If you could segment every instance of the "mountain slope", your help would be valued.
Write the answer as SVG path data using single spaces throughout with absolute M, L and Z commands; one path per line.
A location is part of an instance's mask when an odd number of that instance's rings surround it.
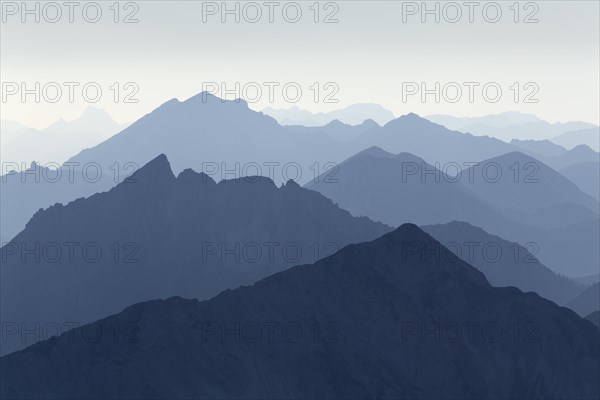
M 348 144 L 354 154 L 373 145 L 395 154 L 402 152 L 417 154 L 434 166 L 437 162 L 442 164 L 457 163 L 463 168 L 463 163 L 477 161 L 517 150 L 514 146 L 497 139 L 483 136 L 474 136 L 470 134 L 450 130 L 441 125 L 433 123 L 413 113 L 402 116 L 389 122 L 379 129 L 366 132 Z
M 287 181 L 281 166 L 291 162 L 299 164 L 304 175 L 296 178 L 300 181 L 310 176 L 308 166 L 318 161 L 322 162 L 333 161 L 326 156 L 326 149 L 332 148 L 338 142 L 326 136 L 310 134 L 298 135 L 279 125 L 276 120 L 262 113 L 251 110 L 244 100 L 223 100 L 206 92 L 202 92 L 182 102 L 172 99 L 146 115 L 118 134 L 106 141 L 73 157 L 68 161 L 84 163 L 94 161 L 104 165 L 110 165 L 116 161 L 123 163 L 132 161 L 142 166 L 162 152 L 168 156 L 176 173 L 186 168 L 208 173 L 215 167 L 219 171 L 215 178 L 239 177 L 245 175 L 265 175 L 279 183 Z M 274 176 L 270 176 L 266 162 L 280 164 Z
M 586 287 L 567 278 L 556 274 L 541 263 L 534 255 L 538 250 L 537 246 L 531 242 L 527 248 L 490 234 L 481 229 L 464 222 L 454 221 L 450 223 L 426 226 L 420 227 L 426 232 L 442 243 L 460 258 L 479 269 L 493 286 L 501 287 L 508 286 L 514 286 L 525 292 L 533 291 L 545 298 L 553 301 L 558 304 L 563 304 L 583 291 Z
M 501 209 L 514 219 L 520 220 L 529 224 L 546 228 L 553 228 L 583 221 L 597 217 L 599 204 L 597 200 L 583 192 L 573 183 L 557 172 L 540 161 L 519 152 L 513 152 L 485 160 L 462 171 L 460 180 L 467 189 L 474 193 L 479 197 Z
M 423 224 L 446 222 L 454 220 L 467 220 L 476 225 L 493 226 L 505 224 L 505 218 L 462 187 L 460 183 L 428 164 L 424 160 L 409 153 L 391 154 L 377 147 L 372 147 L 357 154 L 341 163 L 334 172 L 325 173 L 305 186 L 318 191 L 355 215 L 362 215 L 395 226 L 408 222 Z
M 558 171 L 574 183 L 584 192 L 598 200 L 600 200 L 600 162 L 589 161 L 571 165 Z
M 581 316 L 584 317 L 596 311 L 600 311 L 600 283 L 596 283 L 588 288 L 583 292 L 565 304 L 565 306 L 571 309 L 576 312 Z
M 207 173 L 214 179 L 219 180 L 251 175 L 267 176 L 278 184 L 286 182 L 290 179 L 303 183 L 314 177 L 315 164 L 324 168 L 328 164 L 339 159 L 338 142 L 326 135 L 315 133 L 300 134 L 279 125 L 273 118 L 249 109 L 245 101 L 226 101 L 204 92 L 182 101 L 173 98 L 107 140 L 83 151 L 66 146 L 62 149 L 71 149 L 67 154 L 71 156 L 58 172 L 59 179 L 54 180 L 55 173 L 46 174 L 51 178 L 44 178 L 45 168 L 34 172 L 4 175 L 0 181 L 0 195 L 2 199 L 2 216 L 1 237 L 10 239 L 21 230 L 34 212 L 41 208 L 46 208 L 58 202 L 66 202 L 107 190 L 163 152 L 168 155 L 176 173 L 188 168 Z
M 564 123 L 550 123 L 540 119 L 535 115 L 516 112 L 506 112 L 500 114 L 461 118 L 445 115 L 432 115 L 425 117 L 434 122 L 444 125 L 450 129 L 468 132 L 478 135 L 487 135 L 503 140 L 510 141 L 511 139 L 530 140 L 537 140 L 550 139 L 567 132 L 582 129 L 597 128 L 592 124 L 580 121 L 571 121 Z M 564 142 L 554 142 L 563 145 Z
M 201 299 L 212 296 L 227 288 L 237 287 L 299 263 L 313 262 L 336 251 L 347 244 L 372 239 L 390 230 L 387 226 L 362 218 L 355 218 L 318 193 L 303 189 L 292 181 L 279 188 L 266 177 L 250 177 L 216 183 L 207 175 L 186 170 L 175 177 L 165 156 L 161 155 L 136 172 L 132 177 L 108 192 L 77 200 L 66 205 L 58 204 L 35 214 L 24 230 L 0 250 L 3 262 L 0 271 L 0 300 L 2 304 L 2 322 L 39 324 L 75 322 L 80 325 L 116 312 L 128 305 L 150 299 L 177 295 Z M 32 335 L 21 341 L 19 336 L 11 336 L 3 343 L 2 352 L 10 352 L 38 339 Z
M 597 152 L 600 151 L 600 127 L 594 127 L 592 128 L 582 129 L 566 132 L 552 138 L 553 142 L 570 149 L 582 144 L 585 144 Z
M 581 399 L 599 396 L 599 331 L 590 322 L 533 294 L 525 294 L 514 288 L 492 288 L 481 273 L 461 260 L 450 262 L 439 256 L 448 251 L 414 225 L 407 224 L 373 241 L 350 246 L 315 264 L 296 267 L 258 282 L 253 286 L 224 292 L 209 301 L 200 302 L 176 298 L 137 304 L 118 314 L 0 359 L 2 397 L 121 398 L 157 397 L 162 398 L 361 398 Z M 84 332 L 107 332 L 94 341 L 84 339 Z M 424 258 L 421 249 L 435 249 Z

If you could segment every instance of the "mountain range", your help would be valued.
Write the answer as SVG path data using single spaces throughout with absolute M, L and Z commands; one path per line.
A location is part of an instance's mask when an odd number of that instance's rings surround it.
M 600 240 L 600 231 L 597 212 L 593 208 L 598 203 L 565 178 L 545 165 L 520 153 L 510 153 L 501 157 L 482 161 L 468 169 L 460 170 L 453 164 L 445 164 L 450 175 L 410 153 L 392 154 L 374 146 L 338 164 L 334 174 L 328 172 L 305 186 L 323 194 L 356 216 L 365 216 L 395 227 L 407 221 L 421 225 L 451 222 L 455 220 L 468 222 L 491 233 L 526 246 L 546 265 L 554 271 L 569 276 L 576 276 L 596 273 L 599 260 L 596 243 Z M 510 169 L 517 165 L 516 172 Z
M 205 174 L 186 169 L 175 177 L 166 156 L 160 155 L 113 189 L 65 204 L 58 204 L 35 213 L 24 229 L 0 250 L 3 265 L 0 269 L 0 300 L 2 304 L 2 323 L 28 326 L 75 323 L 81 325 L 116 312 L 136 302 L 178 295 L 191 298 L 206 299 L 225 289 L 246 284 L 299 263 L 313 262 L 333 253 L 347 244 L 373 239 L 392 229 L 388 226 L 363 218 L 353 217 L 319 193 L 304 189 L 291 180 L 279 187 L 266 177 L 247 177 L 217 182 Z M 19 349 L 40 339 L 34 335 L 25 336 L 14 335 L 3 341 L 2 354 Z
M 350 125 L 360 125 L 366 120 L 373 120 L 380 125 L 383 125 L 395 118 L 392 112 L 377 104 L 355 104 L 345 108 L 324 113 L 312 113 L 294 106 L 288 109 L 274 109 L 269 107 L 262 110 L 262 112 L 273 117 L 282 125 L 301 125 L 307 127 L 315 127 L 324 126 L 336 120 L 342 123 Z
M 445 126 L 449 129 L 470 133 L 481 136 L 485 135 L 508 141 L 513 139 L 528 140 L 536 140 L 551 139 L 554 143 L 562 145 L 575 142 L 584 139 L 576 144 L 586 144 L 598 151 L 598 131 L 599 127 L 587 122 L 577 121 L 550 123 L 539 118 L 534 115 L 516 112 L 506 112 L 499 114 L 487 115 L 479 117 L 457 117 L 446 115 L 429 115 L 425 117 L 429 120 Z M 596 130 L 595 140 L 588 134 L 574 134 L 572 132 L 585 129 Z M 577 139 L 571 140 L 566 138 L 572 137 Z M 568 144 L 564 147 L 572 148 Z
M 27 166 L 34 162 L 44 165 L 49 164 L 59 167 L 70 157 L 83 149 L 97 145 L 125 128 L 128 124 L 118 124 L 106 111 L 92 107 L 88 107 L 79 118 L 68 122 L 61 119 L 46 128 L 39 130 L 26 127 L 20 124 L 4 120 L 2 121 L 1 144 L 1 150 L 0 155 L 4 163 L 16 163 L 18 169 L 22 169 L 23 163 Z
M 600 331 L 591 322 L 536 295 L 513 288 L 493 288 L 479 271 L 459 259 L 447 259 L 448 250 L 413 224 L 407 224 L 370 242 L 350 245 L 314 264 L 298 266 L 261 280 L 252 286 L 229 290 L 207 301 L 187 300 L 177 297 L 136 304 L 115 315 L 76 329 L 0 359 L 1 396 L 13 398 L 281 398 L 466 398 L 591 399 L 600 396 L 598 377 L 600 373 Z

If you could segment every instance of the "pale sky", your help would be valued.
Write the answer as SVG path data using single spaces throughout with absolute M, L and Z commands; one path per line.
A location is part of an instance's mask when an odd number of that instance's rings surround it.
M 511 111 L 532 113 L 551 122 L 577 120 L 599 123 L 599 48 L 599 1 L 519 2 L 478 2 L 473 14 L 474 22 L 469 23 L 469 9 L 459 1 L 462 18 L 455 23 L 445 21 L 456 16 L 456 8 L 439 1 L 440 23 L 435 23 L 433 14 L 423 23 L 421 19 L 421 2 L 365 1 L 320 2 L 318 20 L 315 24 L 315 1 L 274 2 L 273 23 L 269 23 L 269 9 L 262 0 L 254 3 L 239 2 L 239 24 L 234 21 L 235 15 L 226 15 L 226 23 L 221 22 L 221 2 L 183 1 L 150 1 L 120 2 L 119 23 L 114 23 L 114 1 L 99 2 L 103 13 L 97 23 L 86 22 L 81 11 L 89 2 L 79 2 L 69 23 L 69 10 L 60 0 L 62 18 L 56 23 L 47 22 L 56 17 L 56 10 L 39 1 L 40 23 L 34 21 L 35 15 L 22 15 L 21 2 L 2 2 L 0 53 L 1 80 L 3 85 L 1 117 L 39 128 L 45 127 L 59 118 L 74 119 L 89 105 L 105 109 L 119 122 L 131 122 L 173 97 L 183 100 L 201 91 L 209 82 L 224 83 L 233 90 L 237 81 L 253 97 L 257 85 L 263 91 L 259 101 L 250 105 L 253 109 L 299 107 L 315 112 L 332 110 L 356 103 L 378 103 L 398 115 L 414 112 L 421 115 L 441 113 L 462 116 L 472 116 Z M 48 98 L 55 96 L 53 81 L 61 87 L 62 95 L 55 104 L 42 98 L 38 104 L 31 94 L 22 102 L 20 94 L 6 95 L 23 81 L 30 90 L 40 81 L 40 93 L 45 84 Z M 454 103 L 428 95 L 423 103 L 419 93 L 403 99 L 407 89 L 422 85 L 434 90 L 436 82 L 447 89 L 447 97 L 455 98 L 457 84 L 463 95 Z M 94 81 L 103 90 L 100 100 L 93 104 L 83 98 L 81 86 Z M 496 103 L 484 99 L 481 88 L 487 84 L 493 98 L 497 86 L 503 93 Z M 68 88 L 63 82 L 76 82 L 73 104 L 68 100 Z M 299 6 L 303 14 L 297 23 L 285 21 L 283 7 L 292 21 Z M 136 87 L 140 89 L 133 97 L 138 103 L 123 103 L 123 96 L 134 91 Z M 503 12 L 497 23 L 485 21 L 483 7 L 487 10 L 486 18 L 493 21 L 497 7 Z M 463 82 L 475 82 L 473 103 L 469 102 L 469 89 Z M 269 86 L 264 82 L 277 82 L 272 102 L 268 99 Z M 132 12 L 138 23 L 122 23 L 123 18 Z M 292 103 L 295 87 L 303 89 L 298 102 Z M 257 4 L 263 16 L 257 23 L 246 22 L 257 15 Z M 87 5 L 87 16 L 91 21 L 95 16 L 95 7 Z M 324 103 L 324 97 L 337 91 L 332 97 L 339 103 Z M 114 82 L 118 82 L 120 99 L 114 100 Z M 281 88 L 287 84 L 291 94 L 286 101 Z M 323 19 L 330 14 L 338 23 L 324 23 Z M 523 23 L 527 15 L 538 23 Z M 536 103 L 522 102 L 528 94 Z M 515 103 L 513 95 L 519 88 L 519 101 Z M 519 9 L 518 22 L 514 22 L 515 8 Z M 319 102 L 313 99 L 318 86 Z M 227 2 L 229 8 L 234 9 L 236 2 Z M 428 2 L 428 7 L 434 8 L 437 2 Z M 35 2 L 28 2 L 28 7 L 35 8 Z

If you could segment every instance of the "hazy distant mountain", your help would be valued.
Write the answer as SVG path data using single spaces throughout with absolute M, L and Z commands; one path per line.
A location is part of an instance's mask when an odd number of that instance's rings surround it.
M 334 120 L 324 126 L 311 126 L 293 125 L 286 127 L 289 129 L 299 133 L 315 133 L 324 134 L 342 143 L 348 142 L 355 139 L 365 132 L 375 130 L 380 127 L 376 122 L 370 119 L 366 119 L 362 124 L 353 126 L 351 125 L 345 124 L 337 120 Z
M 600 273 L 595 273 L 595 274 L 576 277 L 572 278 L 577 282 L 582 283 L 582 284 L 590 286 L 600 281 Z
M 319 133 L 300 134 L 282 127 L 272 118 L 249 109 L 245 102 L 223 101 L 207 93 L 201 93 L 183 102 L 173 99 L 167 102 L 109 139 L 72 157 L 59 173 L 52 173 L 47 169 L 31 168 L 33 172 L 3 176 L 0 182 L 0 195 L 2 199 L 2 216 L 1 237 L 11 238 L 22 229 L 33 212 L 59 202 L 69 201 L 109 189 L 161 153 L 167 153 L 176 173 L 188 167 L 208 174 L 216 180 L 227 179 L 250 175 L 262 175 L 270 178 L 279 184 L 290 179 L 305 182 L 331 167 L 340 157 L 334 154 L 345 152 L 334 139 Z
M 600 241 L 600 218 L 596 218 L 538 233 L 528 233 L 522 236 L 530 238 L 519 240 L 521 243 L 526 240 L 535 242 L 539 251 L 536 256 L 547 266 L 559 273 L 572 277 L 596 274 L 600 263 L 600 253 L 597 246 Z
M 207 175 L 186 170 L 175 177 L 165 156 L 161 155 L 136 172 L 133 176 L 109 191 L 63 205 L 58 204 L 35 214 L 23 231 L 1 250 L 3 262 L 0 272 L 2 323 L 42 324 L 76 322 L 80 325 L 108 315 L 136 302 L 177 295 L 203 299 L 215 295 L 225 289 L 249 283 L 298 263 L 314 262 L 348 244 L 372 239 L 390 230 L 387 226 L 362 218 L 355 218 L 318 193 L 303 189 L 291 180 L 280 188 L 265 177 L 250 177 L 216 183 Z M 12 336 L 2 343 L 2 352 L 13 351 L 35 341 L 35 337 Z
M 267 278 L 250 287 L 242 287 L 203 302 L 173 298 L 132 305 L 123 312 L 0 359 L 2 398 L 138 398 L 150 396 L 160 398 L 431 398 L 524 399 L 566 399 L 597 398 L 600 394 L 597 377 L 600 373 L 599 330 L 591 323 L 541 297 L 512 288 L 492 288 L 481 273 L 461 260 L 450 261 L 443 256 L 450 252 L 414 225 L 406 225 L 371 242 L 351 245 L 313 265 L 302 265 Z M 94 341 L 87 339 L 92 332 L 103 332 Z
M 578 186 L 582 191 L 599 200 L 600 200 L 600 162 L 589 161 L 571 165 L 558 171 Z
M 74 154 L 86 148 L 91 147 L 105 140 L 123 129 L 126 125 L 121 125 L 114 121 L 110 115 L 104 111 L 93 107 L 88 107 L 78 119 L 69 122 L 61 120 L 42 130 L 28 128 L 9 134 L 5 140 L 3 126 L 2 138 L 1 155 L 3 162 L 17 163 L 20 169 L 22 163 L 29 165 L 34 161 L 43 165 L 50 163 L 56 168 Z
M 600 154 L 589 147 L 585 145 L 579 145 L 560 155 L 561 156 L 547 157 L 542 159 L 546 164 L 557 170 L 558 170 L 577 164 L 584 162 L 596 162 L 600 163 Z
M 392 154 L 375 147 L 359 153 L 338 165 L 336 169 L 321 175 L 305 187 L 320 192 L 354 215 L 363 216 L 395 226 L 408 222 L 424 225 L 449 222 L 455 220 L 468 222 L 511 241 L 525 245 L 529 243 L 536 247 L 536 257 L 554 271 L 567 276 L 577 276 L 594 273 L 600 261 L 596 243 L 600 240 L 600 227 L 597 214 L 585 205 L 574 203 L 579 201 L 592 206 L 597 201 L 583 193 L 572 183 L 558 173 L 536 161 L 538 183 L 523 183 L 529 169 L 519 173 L 519 183 L 513 183 L 511 173 L 512 161 L 519 161 L 519 170 L 533 159 L 519 153 L 513 153 L 496 160 L 503 170 L 505 183 L 488 183 L 482 177 L 482 163 L 473 172 L 473 183 L 469 183 L 469 171 L 462 171 L 460 178 L 447 175 L 427 163 L 420 158 L 408 153 Z M 485 177 L 493 177 L 491 168 Z
M 485 160 L 462 171 L 460 178 L 461 183 L 469 190 L 485 201 L 497 207 L 513 219 L 535 226 L 546 228 L 554 228 L 580 222 L 597 217 L 599 205 L 597 200 L 582 191 L 577 186 L 562 175 L 538 160 L 519 152 L 512 152 L 492 159 Z
M 600 283 L 596 283 L 574 298 L 565 304 L 565 306 L 571 309 L 579 314 L 580 316 L 585 317 L 594 312 L 600 310 Z
M 422 225 L 447 222 L 454 220 L 465 220 L 479 226 L 493 227 L 506 224 L 506 219 L 474 195 L 464 189 L 462 185 L 427 163 L 422 159 L 409 153 L 391 154 L 377 147 L 372 147 L 357 154 L 341 163 L 334 173 L 324 174 L 314 181 L 306 185 L 307 188 L 318 191 L 329 198 L 354 215 L 363 216 L 395 226 L 408 222 Z
M 547 299 L 551 300 L 558 304 L 563 304 L 582 292 L 586 287 L 570 279 L 556 274 L 541 263 L 530 251 L 516 243 L 505 240 L 497 236 L 492 235 L 479 228 L 464 222 L 453 221 L 452 223 L 424 226 L 420 227 L 428 233 L 463 260 L 481 271 L 492 285 L 497 287 L 514 286 L 526 292 L 532 291 Z
M 597 131 L 598 127 L 590 123 L 578 121 L 574 121 L 563 123 L 550 123 L 530 114 L 525 114 L 517 112 L 507 112 L 502 114 L 489 115 L 478 117 L 455 117 L 447 115 L 431 115 L 424 117 L 431 121 L 443 125 L 449 129 L 458 131 L 471 133 L 479 136 L 485 135 L 497 138 L 508 142 L 513 139 L 526 140 L 535 140 L 552 139 L 566 132 L 584 129 L 593 128 Z
M 563 133 L 551 139 L 553 142 L 570 149 L 579 145 L 584 144 L 588 146 L 598 153 L 600 150 L 600 127 L 592 127 L 590 128 L 571 131 Z
M 271 177 L 278 184 L 292 178 L 302 182 L 312 177 L 309 166 L 317 162 L 323 164 L 336 160 L 328 157 L 337 142 L 329 137 L 318 134 L 298 134 L 281 126 L 272 118 L 262 113 L 251 110 L 243 100 L 222 100 L 204 91 L 182 102 L 174 98 L 140 119 L 118 134 L 106 141 L 73 157 L 68 161 L 84 163 L 92 161 L 105 165 L 110 165 L 117 161 L 121 163 L 134 162 L 141 166 L 163 152 L 169 157 L 175 173 L 187 168 L 209 173 L 216 169 L 212 176 L 216 179 L 236 177 L 243 175 L 269 175 L 269 162 L 275 174 Z M 291 163 L 293 168 L 286 168 Z
M 4 119 L 0 119 L 0 145 L 3 147 L 16 138 L 23 132 L 32 129 L 18 122 Z
M 294 106 L 288 109 L 274 109 L 269 107 L 262 110 L 265 114 L 270 115 L 283 125 L 301 125 L 309 127 L 322 126 L 326 125 L 335 120 L 350 125 L 360 125 L 366 120 L 373 120 L 380 125 L 383 125 L 395 118 L 392 112 L 377 104 L 355 104 L 345 108 L 325 113 L 312 113 Z
M 517 150 L 514 146 L 497 139 L 486 137 L 479 137 L 450 130 L 440 125 L 431 122 L 415 114 L 411 113 L 393 120 L 386 124 L 382 128 L 366 132 L 349 143 L 349 147 L 356 153 L 371 146 L 376 146 L 394 154 L 402 152 L 417 154 L 432 165 L 440 163 L 442 169 L 449 167 L 453 170 L 456 163 L 460 168 L 464 168 L 464 163 L 474 162 Z
M 559 156 L 565 153 L 567 149 L 548 140 L 520 140 L 514 139 L 510 141 L 510 144 L 516 147 L 524 153 L 536 158 L 543 157 L 554 157 Z

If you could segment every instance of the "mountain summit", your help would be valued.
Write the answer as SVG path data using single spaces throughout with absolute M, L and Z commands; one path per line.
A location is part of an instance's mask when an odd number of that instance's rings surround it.
M 599 397 L 599 331 L 591 322 L 534 294 L 524 294 L 515 288 L 492 288 L 480 272 L 457 258 L 448 257 L 449 251 L 414 225 L 407 224 L 371 242 L 351 245 L 314 264 L 298 266 L 259 281 L 253 286 L 224 292 L 209 301 L 200 302 L 178 298 L 151 301 L 131 306 L 122 312 L 0 359 L 1 397 L 22 398 L 115 398 L 138 398 L 150 395 L 161 398 L 371 398 L 572 399 Z M 85 339 L 88 332 L 106 332 L 93 341 Z

